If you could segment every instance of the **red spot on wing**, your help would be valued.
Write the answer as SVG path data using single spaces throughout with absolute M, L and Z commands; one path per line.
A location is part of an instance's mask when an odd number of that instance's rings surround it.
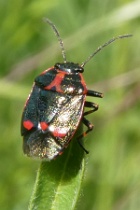
M 51 128 L 51 131 L 54 137 L 58 137 L 62 138 L 66 136 L 68 132 L 69 129 L 67 128 L 66 128 L 55 127 Z
M 56 129 L 53 133 L 54 137 L 61 137 L 59 138 L 65 137 L 67 132 L 62 132 Z
M 40 122 L 40 125 L 42 130 L 46 130 L 48 128 L 48 124 L 45 122 Z
M 24 128 L 28 129 L 26 130 L 31 130 L 34 126 L 34 124 L 29 120 L 25 121 L 23 121 L 23 124 Z

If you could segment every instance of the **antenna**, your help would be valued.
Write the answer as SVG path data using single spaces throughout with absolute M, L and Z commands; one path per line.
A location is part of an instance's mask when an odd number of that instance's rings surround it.
M 92 53 L 81 65 L 81 67 L 84 67 L 91 59 L 92 58 L 100 51 L 105 47 L 112 43 L 118 39 L 127 38 L 132 36 L 132 34 L 127 34 L 123 35 L 119 35 L 118 37 L 115 37 L 111 39 L 102 45 L 98 47 L 95 51 L 95 52 Z
M 62 56 L 65 64 L 66 62 L 66 56 L 64 47 L 63 42 L 57 29 L 55 25 L 47 18 L 43 18 L 43 21 L 48 23 L 52 28 L 55 34 L 58 39 L 60 46 L 62 54 Z

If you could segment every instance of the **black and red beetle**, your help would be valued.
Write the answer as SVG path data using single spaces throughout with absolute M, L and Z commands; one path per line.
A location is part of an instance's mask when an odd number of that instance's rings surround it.
M 119 36 L 110 40 L 106 43 L 98 48 L 95 52 L 88 57 L 87 60 L 80 65 L 76 63 L 66 61 L 66 57 L 64 48 L 63 43 L 58 31 L 53 23 L 48 19 L 44 19 L 53 29 L 59 41 L 62 50 L 62 54 L 64 62 L 62 63 L 57 63 L 52 67 L 46 70 L 36 77 L 34 83 L 31 93 L 28 98 L 26 102 L 22 116 L 21 127 L 21 134 L 23 137 L 23 147 L 24 153 L 28 155 L 28 156 L 37 157 L 50 160 L 60 155 L 69 144 L 79 125 L 81 121 L 87 126 L 86 132 L 80 135 L 77 140 L 79 140 L 83 137 L 90 131 L 93 129 L 93 125 L 84 117 L 98 109 L 98 105 L 92 102 L 86 101 L 86 96 L 97 97 L 103 97 L 102 93 L 92 90 L 88 90 L 82 74 L 84 71 L 84 67 L 87 62 L 98 52 L 104 47 L 115 41 L 117 39 L 128 37 L 131 35 Z M 92 108 L 91 110 L 84 112 L 84 107 Z M 86 149 L 80 144 L 82 146 L 86 153 L 88 153 Z

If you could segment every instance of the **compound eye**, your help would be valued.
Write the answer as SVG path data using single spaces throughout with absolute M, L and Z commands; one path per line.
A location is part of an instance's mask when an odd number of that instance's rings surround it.
M 57 63 L 53 66 L 57 69 L 60 69 L 60 65 L 62 64 L 59 63 Z
M 77 70 L 78 72 L 83 73 L 84 72 L 84 68 L 83 67 L 79 67 Z

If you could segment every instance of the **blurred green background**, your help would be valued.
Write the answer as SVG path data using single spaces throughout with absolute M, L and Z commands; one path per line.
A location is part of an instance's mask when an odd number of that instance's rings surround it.
M 140 121 L 139 117 L 140 109 L 140 33 L 140 1 L 120 0 L 116 1 L 106 0 L 58 0 L 44 0 L 36 1 L 18 0 L 7 1 L 1 0 L 0 5 L 0 116 L 0 209 L 5 210 L 23 210 L 27 209 L 30 196 L 32 192 L 37 170 L 39 165 L 39 161 L 33 160 L 24 156 L 22 150 L 22 139 L 20 135 L 20 119 L 25 101 L 30 91 L 34 77 L 47 68 L 53 66 L 55 62 L 62 62 L 62 58 L 61 53 L 57 39 L 49 26 L 41 20 L 43 17 L 47 17 L 53 21 L 57 27 L 63 39 L 67 55 L 67 60 L 81 63 L 99 46 L 112 37 L 121 34 L 131 33 L 135 36 L 131 38 L 120 40 L 109 46 L 93 58 L 85 67 L 84 77 L 89 88 L 97 90 L 104 93 L 104 99 L 95 99 L 93 100 L 101 105 L 99 111 L 88 117 L 95 125 L 95 130 L 87 136 L 85 146 L 91 152 L 87 157 L 87 165 L 83 187 L 77 209 L 82 210 L 140 210 L 140 204 Z

